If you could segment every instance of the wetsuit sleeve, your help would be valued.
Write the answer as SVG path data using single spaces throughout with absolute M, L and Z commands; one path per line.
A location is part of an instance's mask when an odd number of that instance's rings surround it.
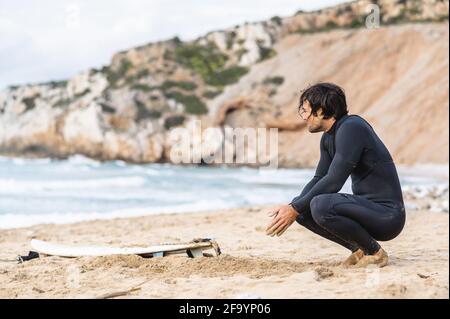
M 291 204 L 298 212 L 304 211 L 307 207 L 308 208 L 313 197 L 320 194 L 333 193 L 337 193 L 342 187 L 352 171 L 356 166 L 366 145 L 365 140 L 367 135 L 364 129 L 364 127 L 357 123 L 351 122 L 349 123 L 344 123 L 336 133 L 336 151 L 326 175 L 319 180 L 306 194 L 293 200 Z
M 327 174 L 330 164 L 332 160 L 328 152 L 325 147 L 325 139 L 323 134 L 320 143 L 320 157 L 318 165 L 317 165 L 314 177 L 307 183 L 301 192 L 301 194 L 296 197 L 292 200 L 290 204 L 299 199 L 309 192 L 314 185 L 324 176 Z

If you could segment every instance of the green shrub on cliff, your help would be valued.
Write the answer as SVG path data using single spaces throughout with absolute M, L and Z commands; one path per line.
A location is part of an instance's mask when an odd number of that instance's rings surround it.
M 284 77 L 280 76 L 274 76 L 272 77 L 268 77 L 264 79 L 263 84 L 268 84 L 281 85 L 284 81 Z
M 270 20 L 280 26 L 282 25 L 282 19 L 278 16 L 273 16 Z
M 136 83 L 130 86 L 131 89 L 136 90 L 142 91 L 144 92 L 148 92 L 154 89 L 154 88 L 146 84 Z
M 116 110 L 112 107 L 106 103 L 101 102 L 97 103 L 101 106 L 102 112 L 113 114 L 116 113 Z
M 174 57 L 176 61 L 185 66 L 193 70 L 197 73 L 201 75 L 208 83 L 209 78 L 214 71 L 222 68 L 225 64 L 227 60 L 227 56 L 219 51 L 213 44 L 209 44 L 205 46 L 196 44 L 186 44 L 177 46 L 174 52 Z
M 150 110 L 146 107 L 144 103 L 143 103 L 137 99 L 134 100 L 137 110 L 137 111 L 135 119 L 138 122 L 145 119 L 150 118 L 158 118 L 161 116 L 161 112 L 154 110 Z
M 218 84 L 217 86 L 227 85 L 232 84 L 238 81 L 241 77 L 247 73 L 248 73 L 249 69 L 245 67 L 236 66 L 232 66 L 228 68 L 218 72 L 215 75 L 215 80 Z
M 140 79 L 144 77 L 147 77 L 150 73 L 148 69 L 144 69 L 140 70 L 140 71 L 136 73 L 135 78 L 136 79 Z
M 175 81 L 167 80 L 161 85 L 161 89 L 165 91 L 166 90 L 168 90 L 172 88 L 181 88 L 181 89 L 189 91 L 194 90 L 197 88 L 197 84 L 191 81 Z
M 170 128 L 182 125 L 184 123 L 185 117 L 182 115 L 174 115 L 166 118 L 164 122 L 164 126 L 166 130 L 169 130 Z
M 249 52 L 248 51 L 248 50 L 244 48 L 240 48 L 240 49 L 236 51 L 236 55 L 237 55 L 239 61 L 240 61 L 243 55 Z
M 68 98 L 64 98 L 62 99 L 57 101 L 53 106 L 54 107 L 65 107 L 69 105 L 73 100 L 72 100 Z
M 275 56 L 276 56 L 277 52 L 273 49 L 272 48 L 268 48 L 261 46 L 259 47 L 260 53 L 260 60 L 258 61 L 263 61 L 271 58 Z
M 207 113 L 208 110 L 205 104 L 195 95 L 185 95 L 179 92 L 168 92 L 170 93 L 165 93 L 166 98 L 171 98 L 180 103 L 184 105 L 186 113 L 193 114 L 203 114 Z
M 213 91 L 209 90 L 204 92 L 203 97 L 208 98 L 206 99 L 210 99 L 214 98 L 222 93 L 222 91 L 221 90 Z
M 231 31 L 231 32 L 226 33 L 226 46 L 229 51 L 232 47 L 235 39 L 237 35 L 235 31 Z
M 225 69 L 225 65 L 228 59 L 228 55 L 221 53 L 214 43 L 208 43 L 207 45 L 193 44 L 185 44 L 181 43 L 172 51 L 166 51 L 164 55 L 166 59 L 171 59 L 192 70 L 203 78 L 206 84 L 214 86 L 221 87 L 236 82 L 244 74 L 248 72 L 248 69 L 237 66 L 232 66 Z
M 22 101 L 25 105 L 25 112 L 26 112 L 34 108 L 36 104 L 35 103 L 35 98 L 37 97 L 26 97 L 28 98 L 23 98 Z
M 344 28 L 348 28 L 352 29 L 361 28 L 365 26 L 365 17 L 363 16 L 359 16 L 361 17 L 355 17 L 349 24 L 344 26 Z
M 75 94 L 74 97 L 76 99 L 81 97 L 91 92 L 90 88 L 87 88 L 81 92 Z
M 116 71 L 112 69 L 111 66 L 106 66 L 102 68 L 101 72 L 104 73 L 108 81 L 112 87 L 116 87 L 118 81 L 122 78 L 124 78 L 129 69 L 132 67 L 132 63 L 126 58 L 122 58 L 120 62 L 119 66 Z
M 48 86 L 49 84 L 51 88 L 63 88 L 67 86 L 68 81 L 66 80 L 63 80 L 59 81 L 52 81 L 48 82 Z

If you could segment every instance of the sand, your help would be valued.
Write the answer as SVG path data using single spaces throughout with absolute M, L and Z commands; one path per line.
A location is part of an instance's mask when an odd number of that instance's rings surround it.
M 120 245 L 146 245 L 155 243 L 188 241 L 200 237 L 215 237 L 223 252 L 219 257 L 202 257 L 193 259 L 180 255 L 157 258 L 143 258 L 136 256 L 90 257 L 75 258 L 47 257 L 20 263 L 0 261 L 0 298 L 95 298 L 108 296 L 121 298 L 449 298 L 449 213 L 415 210 L 408 213 L 407 223 L 402 234 L 394 240 L 381 244 L 390 254 L 390 264 L 383 268 L 346 269 L 339 264 L 349 255 L 347 250 L 312 233 L 295 223 L 280 237 L 269 237 L 265 235 L 265 228 L 269 221 L 266 214 L 269 207 L 245 208 L 181 214 L 160 215 L 123 219 L 103 220 L 61 225 L 41 225 L 20 229 L 0 230 L 0 259 L 14 259 L 15 255 L 28 253 L 30 239 L 35 238 L 64 243 Z

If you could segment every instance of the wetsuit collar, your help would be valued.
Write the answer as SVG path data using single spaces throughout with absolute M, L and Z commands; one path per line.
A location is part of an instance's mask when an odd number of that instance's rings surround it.
M 340 119 L 335 121 L 330 129 L 326 132 L 325 133 L 332 135 L 334 135 L 336 130 L 336 126 L 337 127 L 339 123 L 343 122 L 349 115 L 345 115 L 340 118 Z

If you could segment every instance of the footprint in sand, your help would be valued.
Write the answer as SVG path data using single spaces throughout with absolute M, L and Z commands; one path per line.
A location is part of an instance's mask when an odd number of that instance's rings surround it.
M 335 275 L 333 271 L 331 269 L 324 267 L 319 267 L 314 270 L 315 273 L 315 277 L 316 281 L 320 281 L 334 276 Z
M 397 297 L 403 295 L 407 292 L 407 288 L 405 285 L 397 284 L 390 284 L 388 285 L 380 288 L 381 291 L 393 297 Z

